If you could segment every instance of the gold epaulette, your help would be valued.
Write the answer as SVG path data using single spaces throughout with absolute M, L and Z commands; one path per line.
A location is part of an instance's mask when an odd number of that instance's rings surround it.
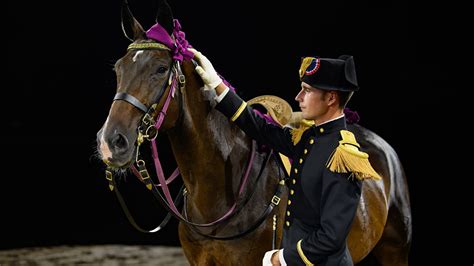
M 334 151 L 329 160 L 327 164 L 328 169 L 333 172 L 340 173 L 351 173 L 351 176 L 355 176 L 359 180 L 369 179 L 373 179 L 380 180 L 381 176 L 375 171 L 368 160 L 369 156 L 368 154 L 359 150 L 360 146 L 357 142 L 353 133 L 349 131 L 345 130 L 341 130 L 340 132 L 342 139 L 339 143 L 338 147 Z
M 314 121 L 304 119 L 302 120 L 301 120 L 298 128 L 291 129 L 292 140 L 294 145 L 296 146 L 299 141 L 300 141 L 303 134 L 307 129 L 314 125 Z

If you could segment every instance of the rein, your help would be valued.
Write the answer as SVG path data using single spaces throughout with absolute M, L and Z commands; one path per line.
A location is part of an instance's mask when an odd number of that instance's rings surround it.
M 223 236 L 214 236 L 209 234 L 205 234 L 200 231 L 197 227 L 191 227 L 194 231 L 202 236 L 212 239 L 219 240 L 230 240 L 239 238 L 244 236 L 253 231 L 257 228 L 265 221 L 269 214 L 273 211 L 274 207 L 278 205 L 281 199 L 281 194 L 285 185 L 285 179 L 281 177 L 281 173 L 279 176 L 280 181 L 270 202 L 262 213 L 250 227 L 243 231 L 233 235 Z M 254 183 L 253 189 L 250 194 L 241 205 L 241 206 L 234 214 L 238 212 L 245 206 L 256 191 L 256 185 L 259 181 L 261 176 L 273 153 L 274 152 L 270 151 L 267 156 Z M 276 245 L 276 229 L 277 221 L 276 214 L 273 217 L 273 237 L 272 246 L 275 247 Z M 184 198 L 184 208 L 183 206 L 184 215 L 187 219 L 187 198 L 185 193 Z M 281 171 L 282 167 L 278 169 Z

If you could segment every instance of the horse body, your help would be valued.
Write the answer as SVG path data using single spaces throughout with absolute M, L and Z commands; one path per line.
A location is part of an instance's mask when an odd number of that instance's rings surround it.
M 229 240 L 214 240 L 203 235 L 226 236 L 241 233 L 254 224 L 271 200 L 283 171 L 272 156 L 257 183 L 256 179 L 269 151 L 260 151 L 256 154 L 249 176 L 249 181 L 240 198 L 237 191 L 251 154 L 251 140 L 238 128 L 212 107 L 215 103 L 213 91 L 206 91 L 190 60 L 184 60 L 181 67 L 187 83 L 176 91 L 170 103 L 160 132 L 167 134 L 187 191 L 187 204 L 184 208 L 188 219 L 195 223 L 208 223 L 222 217 L 236 201 L 238 206 L 235 214 L 225 221 L 210 227 L 196 227 L 181 222 L 179 226 L 179 238 L 186 256 L 192 265 L 260 265 L 265 251 L 272 250 L 272 215 L 277 213 L 277 244 L 281 240 L 284 215 L 286 204 L 286 193 L 272 213 L 258 228 L 240 238 Z M 383 177 L 383 181 L 372 181 L 364 182 L 360 203 L 348 240 L 349 248 L 355 264 L 372 252 L 382 265 L 407 265 L 409 247 L 411 240 L 411 222 L 407 183 L 401 164 L 394 150 L 378 135 L 358 125 L 350 125 L 349 129 L 354 133 L 363 150 L 369 153 L 369 159 L 375 170 Z M 131 50 L 116 63 L 117 81 L 117 92 L 131 95 L 147 106 L 158 103 L 157 110 L 161 110 L 171 86 L 167 86 L 172 64 L 172 54 L 168 51 L 157 49 Z M 106 121 L 97 134 L 97 143 L 100 157 L 112 168 L 128 168 L 135 158 L 138 126 L 144 113 L 128 102 L 120 100 L 113 103 Z M 148 43 L 143 30 L 136 20 L 132 18 L 135 43 Z
M 393 148 L 383 139 L 373 132 L 357 124 L 348 125 L 348 129 L 354 133 L 362 149 L 369 154 L 369 159 L 373 167 L 382 177 L 382 181 L 368 181 L 363 184 L 361 199 L 348 239 L 348 243 L 354 262 L 359 262 L 371 252 L 381 265 L 408 265 L 408 255 L 411 243 L 411 211 L 407 183 L 401 162 Z

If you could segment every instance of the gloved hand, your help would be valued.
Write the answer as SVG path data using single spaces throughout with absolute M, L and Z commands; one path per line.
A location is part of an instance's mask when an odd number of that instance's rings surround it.
M 276 250 L 267 251 L 264 255 L 263 259 L 262 260 L 262 266 L 271 266 L 273 265 L 271 261 L 271 258 L 274 253 L 278 251 L 278 249 L 274 249 Z
M 208 59 L 208 58 L 198 51 L 192 48 L 187 49 L 191 51 L 194 53 L 195 58 L 199 64 L 195 69 L 202 79 L 204 83 L 204 90 L 206 90 L 215 89 L 221 82 L 222 84 L 222 79 L 219 77 L 211 63 Z

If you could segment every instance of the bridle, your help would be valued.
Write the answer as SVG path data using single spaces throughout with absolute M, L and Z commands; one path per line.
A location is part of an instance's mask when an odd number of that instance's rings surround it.
M 229 236 L 214 236 L 202 233 L 195 227 L 208 227 L 216 225 L 227 220 L 241 210 L 254 193 L 257 186 L 253 185 L 253 189 L 242 202 L 245 203 L 238 207 L 237 203 L 241 198 L 244 188 L 248 182 L 248 179 L 256 151 L 256 142 L 252 140 L 252 149 L 246 170 L 239 187 L 238 195 L 234 203 L 224 215 L 212 222 L 206 223 L 196 223 L 189 220 L 186 210 L 186 206 L 184 206 L 184 216 L 176 207 L 184 197 L 186 205 L 186 196 L 187 192 L 183 185 L 176 198 L 172 199 L 168 186 L 179 174 L 178 168 L 166 179 L 158 156 L 158 152 L 155 140 L 162 125 L 172 98 L 174 98 L 178 83 L 180 91 L 180 99 L 178 121 L 182 116 L 183 110 L 183 92 L 186 82 L 185 77 L 181 69 L 181 62 L 178 60 L 173 60 L 167 79 L 160 90 L 157 102 L 148 107 L 132 95 L 124 92 L 117 93 L 114 97 L 114 101 L 125 101 L 143 112 L 144 114 L 137 129 L 138 133 L 136 144 L 136 148 L 135 165 L 131 165 L 132 172 L 139 178 L 160 202 L 168 212 L 163 221 L 155 228 L 151 230 L 147 230 L 140 227 L 133 218 L 119 191 L 115 180 L 112 174 L 112 169 L 107 168 L 106 173 L 106 178 L 109 183 L 109 187 L 116 194 L 120 204 L 131 224 L 138 230 L 145 233 L 153 233 L 158 231 L 164 227 L 172 215 L 179 220 L 191 226 L 197 233 L 210 238 L 223 240 L 238 238 L 251 232 L 261 225 L 266 218 L 279 203 L 284 184 L 284 181 L 280 174 L 280 181 L 270 203 L 253 225 L 243 232 Z M 140 145 L 145 141 L 151 142 L 152 153 L 158 178 L 159 184 L 155 184 L 151 179 L 144 160 L 139 158 Z M 146 43 L 133 43 L 129 45 L 128 50 L 140 50 L 149 49 L 170 50 L 167 46 L 156 42 L 148 42 Z M 267 164 L 272 154 L 270 151 L 267 155 L 256 179 L 255 184 L 259 181 Z M 163 96 L 166 97 L 162 107 L 155 119 L 158 104 L 162 101 Z M 279 160 L 279 156 L 274 156 L 280 164 L 280 170 L 283 169 L 283 164 Z M 274 230 L 276 230 L 276 217 L 274 217 Z M 157 187 L 161 187 L 164 197 L 159 191 Z M 163 94 L 168 91 L 167 95 Z

